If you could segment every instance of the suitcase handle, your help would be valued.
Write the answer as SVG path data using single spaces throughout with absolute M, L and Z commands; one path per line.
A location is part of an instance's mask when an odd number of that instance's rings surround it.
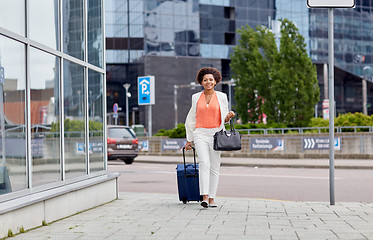
M 192 146 L 191 146 L 193 150 L 194 165 L 195 171 L 195 176 L 197 176 L 197 172 L 196 161 L 195 152 L 195 148 Z M 185 153 L 185 147 L 182 148 L 183 152 L 183 156 L 184 166 L 185 176 L 187 176 L 186 170 L 186 166 Z

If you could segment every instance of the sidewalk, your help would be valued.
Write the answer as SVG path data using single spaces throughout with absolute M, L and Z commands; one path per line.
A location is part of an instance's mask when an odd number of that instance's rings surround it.
M 335 239 L 373 239 L 373 203 L 337 203 L 333 207 L 324 202 L 300 202 L 237 198 L 217 198 L 218 208 L 214 209 L 204 209 L 196 202 L 181 204 L 176 194 L 128 193 L 119 193 L 119 199 L 112 202 L 39 228 L 32 230 L 9 239 L 41 240 L 48 239 L 61 239 L 65 240 L 76 239 L 101 239 L 119 240 L 136 239 L 158 239 L 162 240 L 175 239 L 217 239 L 236 240 L 243 239 L 264 240 Z
M 329 168 L 329 159 L 294 159 L 272 158 L 249 158 L 221 157 L 221 166 L 232 166 L 263 167 L 295 167 L 302 168 Z M 373 169 L 373 159 L 335 159 L 335 168 L 344 169 Z M 177 164 L 182 162 L 182 156 L 167 156 L 145 155 L 139 155 L 135 160 L 135 162 L 153 163 L 172 164 Z M 193 161 L 193 156 L 187 156 L 185 161 L 189 162 Z

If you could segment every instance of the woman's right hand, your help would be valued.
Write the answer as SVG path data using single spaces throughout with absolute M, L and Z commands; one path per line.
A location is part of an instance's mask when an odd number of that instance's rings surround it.
M 188 150 L 192 149 L 192 142 L 187 141 L 185 145 L 184 146 L 185 149 Z

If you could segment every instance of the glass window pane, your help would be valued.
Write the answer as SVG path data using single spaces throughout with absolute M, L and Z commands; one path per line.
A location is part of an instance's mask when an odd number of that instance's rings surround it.
M 82 60 L 84 60 L 84 38 L 83 7 L 83 0 L 73 1 L 67 0 L 63 0 L 63 43 L 64 41 L 63 47 L 63 51 L 67 54 Z
M 61 179 L 60 168 L 60 143 L 59 104 L 59 58 L 36 49 L 30 48 L 30 82 L 31 114 L 31 128 L 32 133 L 31 137 L 32 151 L 32 186 L 37 186 L 58 181 Z
M 66 174 L 65 173 L 66 179 L 86 174 L 85 147 L 85 125 L 84 82 L 84 67 L 68 61 L 64 59 L 64 66 L 63 70 L 64 80 L 64 135 L 64 154 Z
M 0 7 L 1 11 L 0 18 L 0 27 L 7 29 L 16 33 L 20 35 L 25 36 L 25 1 L 23 0 L 14 0 L 10 1 L 0 1 Z
M 88 57 L 88 62 L 99 67 L 103 67 L 103 38 L 102 15 L 102 0 L 88 0 Z
M 59 33 L 58 29 L 59 24 L 58 17 L 58 0 L 33 0 L 29 2 L 30 22 L 30 38 L 43 44 L 54 49 L 59 49 Z
M 90 167 L 90 172 L 95 172 L 104 170 L 104 150 L 103 120 L 104 116 L 103 107 L 103 74 L 90 70 L 89 69 L 88 76 L 88 89 L 89 97 L 88 95 L 89 117 L 89 141 L 90 149 L 89 153 Z
M 22 190 L 27 188 L 26 165 L 26 141 L 25 134 L 26 130 L 25 121 L 25 88 L 26 78 L 25 49 L 24 45 L 0 35 L 0 169 L 1 173 L 4 177 L 2 182 L 0 182 L 0 194 Z

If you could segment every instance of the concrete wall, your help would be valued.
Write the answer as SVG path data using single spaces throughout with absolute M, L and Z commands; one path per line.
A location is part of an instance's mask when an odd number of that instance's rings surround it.
M 256 135 L 252 134 L 248 135 L 242 135 L 241 141 L 242 145 L 242 149 L 240 151 L 222 152 L 222 156 L 231 157 L 242 157 L 265 158 L 329 158 L 329 149 L 319 150 L 307 150 L 303 149 L 303 142 L 305 138 L 327 138 L 329 137 L 328 133 L 323 133 L 321 134 L 278 134 Z M 335 151 L 335 157 L 337 158 L 372 159 L 373 157 L 373 134 L 371 133 L 336 133 L 335 137 L 341 139 L 341 149 Z M 250 138 L 284 138 L 284 150 L 280 151 L 268 150 L 256 150 L 250 149 Z M 149 139 L 149 151 L 145 152 L 141 151 L 140 154 L 161 155 L 181 155 L 180 151 L 161 151 L 161 141 L 166 137 L 154 137 Z
M 0 238 L 8 236 L 9 229 L 14 234 L 19 233 L 22 228 L 26 230 L 41 226 L 43 222 L 47 223 L 52 222 L 77 213 L 100 205 L 111 201 L 117 199 L 118 193 L 117 178 L 120 174 L 110 174 L 66 185 L 41 192 L 14 199 L 0 204 Z

